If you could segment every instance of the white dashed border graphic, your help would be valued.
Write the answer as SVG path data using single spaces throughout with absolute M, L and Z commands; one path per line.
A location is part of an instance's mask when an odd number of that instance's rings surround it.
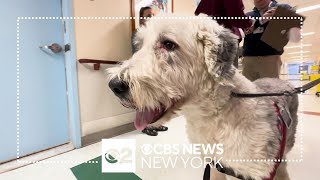
M 33 161 L 21 161 L 20 158 L 20 97 L 20 54 L 19 56 L 20 48 L 20 24 L 21 20 L 128 20 L 137 19 L 134 17 L 17 17 L 17 57 L 16 61 L 17 89 L 17 99 L 16 97 L 17 105 L 17 119 L 16 123 L 17 129 L 17 141 L 16 145 L 17 153 L 16 159 L 18 163 L 27 163 L 25 164 L 36 163 L 44 164 L 55 163 L 59 164 L 68 163 L 76 163 L 80 164 L 83 163 L 87 163 L 91 164 L 98 163 L 98 161 L 51 161 L 47 160 Z M 256 19 L 254 20 L 263 19 L 290 20 L 299 19 L 301 20 L 300 32 L 301 30 L 301 39 L 300 43 L 301 49 L 300 54 L 301 64 L 302 66 L 303 54 L 303 19 L 299 17 L 269 17 L 271 18 L 255 17 L 206 17 L 192 16 L 180 17 L 176 16 L 168 17 L 164 17 L 158 16 L 160 17 L 152 17 L 151 19 L 168 20 L 173 19 L 185 20 L 208 19 L 213 19 L 217 20 L 222 19 L 236 19 L 240 20 L 249 19 Z M 300 159 L 291 159 L 293 160 L 285 159 L 233 159 L 229 160 L 227 159 L 224 161 L 233 162 L 291 162 L 303 162 L 303 131 L 304 133 L 303 126 L 303 120 L 300 118 L 298 118 L 299 121 L 298 126 L 300 126 L 300 151 L 301 149 L 300 155 Z M 302 106 L 302 100 L 300 95 L 299 102 Z M 151 18 L 138 18 L 141 19 L 149 19 Z
M 17 87 L 17 95 L 16 99 L 17 107 L 16 109 L 17 113 L 17 120 L 16 122 L 17 130 L 16 134 L 17 138 L 17 159 L 21 158 L 20 157 L 20 135 L 19 137 L 20 129 L 20 93 L 20 59 L 19 55 L 20 49 L 20 21 L 18 17 L 17 22 L 17 38 L 16 36 L 17 45 L 16 54 L 17 52 L 16 58 L 17 56 L 16 66 L 17 70 L 16 68 L 17 81 L 16 79 Z
M 299 119 L 299 117 L 298 116 L 298 121 L 300 118 L 299 124 L 298 124 L 300 127 L 300 132 L 301 130 L 300 135 L 300 160 L 302 163 L 303 159 L 303 150 L 304 152 L 303 143 L 303 135 L 304 131 L 303 120 L 301 117 L 301 116 L 303 117 L 305 116 L 301 114 Z M 303 20 L 301 17 L 300 26 L 301 27 L 300 30 L 301 38 L 300 43 L 301 47 L 300 47 L 301 49 L 300 54 L 301 66 L 303 63 L 302 64 L 303 58 Z M 300 107 L 303 106 L 303 100 L 301 94 L 299 97 L 299 103 L 300 103 L 299 105 Z M 301 81 L 301 85 L 302 87 L 302 83 Z

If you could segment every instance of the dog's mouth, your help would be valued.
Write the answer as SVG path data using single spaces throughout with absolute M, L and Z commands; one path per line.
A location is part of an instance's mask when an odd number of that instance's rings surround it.
M 147 108 L 147 107 L 142 110 L 138 109 L 132 101 L 127 99 L 124 101 L 120 101 L 120 102 L 124 107 L 137 110 L 136 115 L 134 122 L 135 127 L 137 130 L 141 130 L 145 129 L 148 125 L 154 123 L 158 120 L 170 109 L 178 109 L 177 106 L 178 102 L 181 102 L 176 99 L 173 99 L 172 98 L 171 103 L 168 107 L 160 103 L 161 104 L 160 107 L 153 109 Z
M 166 112 L 166 108 L 162 106 L 163 107 L 153 110 L 149 110 L 139 111 L 136 113 L 136 117 L 134 123 L 135 127 L 137 130 L 141 130 L 145 129 L 148 125 L 153 123 L 155 122 L 163 116 Z

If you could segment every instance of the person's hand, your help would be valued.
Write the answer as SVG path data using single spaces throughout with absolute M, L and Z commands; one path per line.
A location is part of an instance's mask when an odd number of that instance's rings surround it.
M 272 18 L 276 10 L 276 8 L 273 8 L 267 11 L 267 12 L 263 14 L 262 19 L 261 18 L 260 23 L 264 24 L 269 21 L 271 20 L 271 16 Z
M 244 30 L 245 34 L 246 35 L 251 34 L 254 30 L 254 26 L 250 26 L 252 27 L 247 28 Z
M 251 22 L 252 20 L 252 25 L 249 27 L 245 29 L 244 30 L 245 35 L 247 35 L 253 33 L 253 32 L 255 28 L 254 23 L 255 25 L 256 20 L 252 19 Z

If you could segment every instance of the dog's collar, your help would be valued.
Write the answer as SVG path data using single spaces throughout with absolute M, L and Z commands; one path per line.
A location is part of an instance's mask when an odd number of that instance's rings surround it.
M 242 98 L 254 98 L 259 97 L 276 96 L 293 96 L 291 95 L 299 93 L 303 93 L 307 90 L 315 86 L 320 83 L 320 78 L 319 78 L 315 80 L 304 85 L 305 86 L 295 88 L 291 91 L 276 92 L 272 93 L 255 93 L 251 94 L 247 93 L 237 93 L 232 91 L 231 93 L 231 97 Z
M 231 92 L 231 96 L 233 97 L 240 98 L 253 98 L 260 97 L 275 96 L 290 96 L 297 92 L 295 92 L 283 91 L 285 92 L 275 93 L 256 93 L 252 94 L 242 93 Z

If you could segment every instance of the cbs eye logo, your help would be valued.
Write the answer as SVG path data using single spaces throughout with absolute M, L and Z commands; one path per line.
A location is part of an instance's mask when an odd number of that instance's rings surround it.
M 131 163 L 132 161 L 131 157 L 132 153 L 131 149 L 127 148 L 125 148 L 121 150 L 120 151 L 115 149 L 111 149 L 107 151 L 104 155 L 105 160 L 109 163 L 111 164 L 120 163 Z

